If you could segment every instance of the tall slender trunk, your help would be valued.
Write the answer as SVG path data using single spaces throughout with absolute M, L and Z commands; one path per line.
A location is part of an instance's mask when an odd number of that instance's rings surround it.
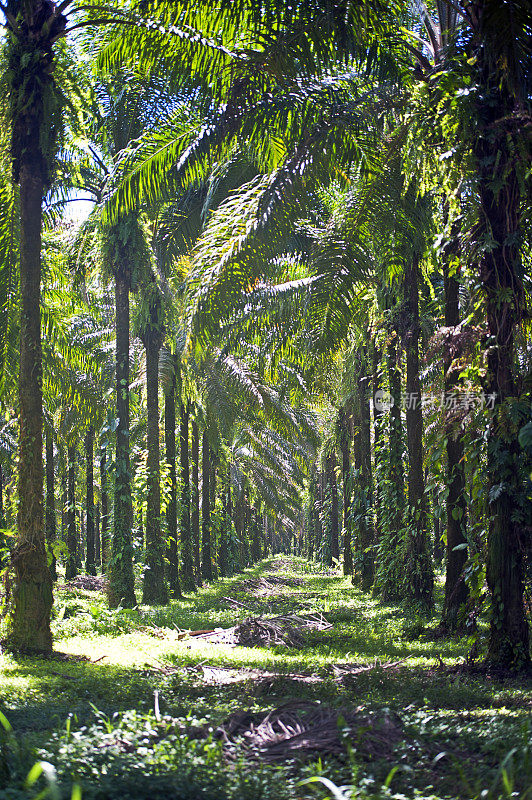
M 190 475 L 189 452 L 189 428 L 190 406 L 181 402 L 180 407 L 180 462 L 181 484 L 181 514 L 180 518 L 181 552 L 182 563 L 181 570 L 181 583 L 184 591 L 192 591 L 196 589 L 194 578 L 192 546 L 190 504 Z
M 193 549 L 193 553 L 194 569 L 197 585 L 201 586 L 200 542 L 200 512 L 199 505 L 200 501 L 199 482 L 199 453 L 200 441 L 198 425 L 195 418 L 192 422 L 192 445 L 191 449 L 192 471 L 191 498 L 191 526 Z
M 258 504 L 256 503 L 252 511 L 252 534 L 251 555 L 252 561 L 255 565 L 262 558 L 261 548 L 261 529 L 260 514 Z
M 325 472 L 320 470 L 318 477 L 316 508 L 316 555 L 324 564 L 326 560 L 326 547 L 324 531 L 325 511 Z M 272 535 L 275 530 L 275 526 L 272 526 Z M 272 548 L 273 546 L 273 537 L 272 539 Z
M 62 476 L 61 483 L 61 540 L 66 543 L 67 537 L 67 470 L 66 466 Z
M 54 462 L 54 446 L 51 431 L 47 430 L 46 435 L 46 494 L 45 517 L 46 541 L 47 549 L 51 555 L 50 570 L 53 581 L 57 580 L 57 572 L 56 557 L 53 551 L 53 548 L 56 542 L 56 522 L 54 485 L 55 481 Z
M 405 299 L 408 305 L 409 317 L 409 328 L 406 339 L 406 359 L 407 365 L 406 388 L 407 397 L 406 410 L 406 422 L 409 463 L 408 478 L 408 504 L 409 516 L 407 538 L 406 588 L 408 595 L 428 608 L 432 607 L 434 578 L 428 543 L 427 512 L 423 467 L 423 422 L 419 368 L 419 339 L 420 333 L 418 275 L 419 267 L 419 258 L 416 254 L 405 267 Z
M 96 572 L 101 565 L 101 545 L 100 522 L 100 505 L 98 502 L 95 507 L 95 560 Z
M 361 588 L 365 591 L 369 591 L 373 583 L 374 577 L 374 533 L 369 512 L 372 506 L 373 490 L 371 455 L 371 417 L 368 387 L 369 380 L 366 376 L 364 368 L 365 358 L 365 353 L 361 363 L 362 371 L 357 384 L 358 410 L 358 415 L 360 422 L 360 475 L 362 507 L 361 512 L 361 542 L 362 548 Z
M 77 556 L 78 544 L 76 530 L 75 488 L 75 470 L 76 452 L 74 446 L 69 446 L 67 452 L 68 465 L 67 470 L 67 560 L 65 574 L 66 581 L 71 580 L 78 574 L 78 554 Z
M 530 667 L 529 627 L 525 612 L 523 593 L 523 555 L 526 545 L 526 534 L 520 522 L 519 505 L 525 507 L 529 501 L 523 483 L 519 461 L 518 429 L 508 430 L 509 408 L 517 395 L 514 372 L 516 362 L 515 329 L 521 320 L 526 303 L 521 278 L 520 250 L 522 182 L 521 172 L 525 162 L 517 156 L 521 146 L 515 139 L 515 113 L 521 113 L 517 99 L 509 93 L 502 79 L 489 62 L 489 42 L 485 42 L 478 64 L 487 99 L 479 108 L 478 130 L 473 148 L 477 164 L 480 207 L 479 237 L 489 238 L 491 246 L 482 250 L 481 277 L 486 301 L 487 321 L 491 345 L 488 351 L 487 391 L 495 401 L 488 439 L 489 532 L 488 537 L 487 582 L 491 598 L 490 627 L 488 661 L 509 668 Z
M 220 577 L 227 577 L 229 569 L 228 559 L 229 555 L 228 546 L 228 529 L 229 507 L 228 490 L 227 485 L 222 491 L 223 517 L 221 523 L 219 538 L 218 559 L 218 570 Z
M 391 526 L 396 535 L 402 529 L 405 504 L 404 469 L 403 464 L 403 429 L 401 415 L 402 398 L 401 381 L 401 372 L 398 361 L 397 344 L 397 337 L 394 332 L 387 348 L 387 360 L 389 384 L 389 390 L 392 401 L 389 417 L 389 479 L 392 496 L 388 500 L 392 502 L 393 512 Z
M 401 413 L 402 396 L 401 385 L 401 372 L 398 360 L 397 346 L 398 340 L 396 332 L 391 331 L 386 350 L 386 361 L 390 399 L 388 435 L 387 439 L 388 449 L 386 479 L 381 481 L 380 504 L 381 510 L 382 534 L 379 546 L 379 556 L 376 589 L 384 600 L 395 600 L 402 596 L 401 588 L 404 580 L 404 553 L 402 543 L 402 534 L 404 522 L 405 498 L 403 460 L 403 431 Z
M 44 157 L 40 149 L 42 102 L 40 95 L 30 99 L 34 109 L 27 109 L 26 149 L 22 151 L 18 177 L 20 186 L 20 294 L 19 431 L 18 538 L 12 554 L 14 577 L 9 639 L 14 648 L 38 651 L 52 651 L 50 620 L 52 601 L 52 579 L 47 561 L 43 512 L 42 411 L 42 361 L 40 311 L 42 200 L 45 193 Z
M 433 521 L 434 529 L 434 547 L 433 549 L 435 562 L 441 566 L 445 550 L 442 537 L 442 526 L 438 508 L 439 504 L 439 496 L 438 487 L 434 487 L 431 494 L 432 498 Z
M 160 455 L 159 436 L 159 415 L 158 394 L 159 354 L 162 343 L 162 335 L 159 329 L 154 325 L 145 332 L 143 339 L 146 352 L 147 441 L 147 498 L 146 521 L 146 550 L 142 602 L 151 605 L 164 605 L 168 603 L 168 595 L 164 572 L 165 568 L 164 562 L 165 548 L 161 527 Z M 158 309 L 154 312 L 158 315 Z
M 336 455 L 332 447 L 326 458 L 326 472 L 327 486 L 330 504 L 329 531 L 329 552 L 330 552 L 329 565 L 339 561 L 339 519 L 338 494 L 336 472 Z
M 83 563 L 85 556 L 85 517 L 82 509 L 80 508 L 78 512 L 79 518 L 79 523 L 78 527 L 79 533 L 79 537 L 77 543 L 77 569 L 79 573 L 82 569 Z
M 447 463 L 446 527 L 447 531 L 445 592 L 441 623 L 441 627 L 448 631 L 455 631 L 460 625 L 459 614 L 460 608 L 467 600 L 468 594 L 464 572 L 467 559 L 466 512 L 464 453 L 461 425 L 457 426 L 449 410 L 446 417 L 445 424 Z M 445 325 L 453 327 L 459 325 L 459 284 L 455 277 L 449 274 L 449 267 L 446 257 L 444 265 Z M 459 370 L 452 368 L 453 354 L 446 350 L 444 357 L 444 374 L 445 396 L 451 396 L 455 392 L 459 383 Z
M 371 404 L 373 412 L 373 441 L 374 463 L 375 487 L 374 499 L 375 517 L 375 532 L 374 539 L 377 546 L 380 542 L 382 533 L 381 508 L 381 501 L 379 487 L 379 479 L 382 474 L 382 469 L 381 446 L 384 415 L 381 404 L 375 402 L 381 387 L 380 367 L 382 356 L 380 349 L 373 343 L 372 350 L 372 385 L 373 401 Z
M 213 576 L 212 571 L 211 542 L 210 499 L 210 450 L 206 432 L 204 429 L 202 439 L 202 544 L 202 561 L 201 565 L 202 577 L 207 581 L 212 581 Z
M 94 431 L 91 426 L 87 432 L 85 440 L 86 472 L 86 559 L 85 568 L 88 575 L 96 575 L 95 552 L 95 535 L 94 512 Z
M 212 516 L 216 509 L 217 475 L 217 459 L 215 451 L 211 448 L 209 449 L 210 461 L 210 479 L 209 483 L 210 495 L 211 523 L 211 558 L 213 575 L 213 579 L 217 579 L 217 543 Z
M 101 516 L 100 537 L 101 559 L 102 572 L 106 572 L 109 558 L 109 515 L 108 504 L 109 500 L 108 493 L 108 483 L 107 476 L 106 455 L 105 450 L 102 450 L 100 457 L 100 481 L 101 503 Z
M 132 532 L 133 528 L 133 512 L 131 490 L 129 439 L 130 416 L 129 411 L 129 320 L 130 316 L 129 297 L 129 284 L 124 274 L 118 269 L 115 278 L 116 346 L 116 397 L 118 424 L 116 434 L 115 482 L 114 495 L 114 525 L 109 570 L 108 593 L 110 606 L 115 607 L 120 604 L 125 607 L 133 607 L 137 604 L 134 587 Z
M 310 474 L 309 485 L 308 527 L 307 548 L 307 556 L 310 561 L 314 558 L 317 545 L 316 514 L 317 514 L 316 502 L 317 496 L 317 480 L 315 471 L 315 467 L 313 467 Z M 265 522 L 265 536 L 267 536 L 268 519 L 266 515 Z
M 165 458 L 169 467 L 170 489 L 170 498 L 166 511 L 167 547 L 166 553 L 168 585 L 173 596 L 178 598 L 182 597 L 179 576 L 178 540 L 177 517 L 177 485 L 176 462 L 176 415 L 175 402 L 176 386 L 175 365 L 171 384 L 165 396 Z
M 349 435 L 349 429 L 345 407 L 341 407 L 339 411 L 339 442 L 342 458 L 342 476 L 343 498 L 343 572 L 345 576 L 353 574 L 353 562 L 351 536 L 350 505 L 351 503 L 351 473 Z
M 4 499 L 4 476 L 3 469 L 0 463 L 0 528 L 5 528 Z

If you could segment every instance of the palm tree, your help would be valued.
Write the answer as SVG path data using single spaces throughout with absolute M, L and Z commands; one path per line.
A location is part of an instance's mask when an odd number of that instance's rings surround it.
M 161 527 L 161 499 L 160 476 L 158 391 L 159 385 L 159 354 L 164 338 L 164 330 L 161 297 L 154 275 L 143 291 L 144 318 L 137 321 L 137 327 L 146 351 L 146 394 L 147 416 L 147 472 L 148 490 L 146 516 L 146 558 L 143 589 L 143 603 L 161 605 L 168 603 L 168 594 L 165 581 L 164 556 L 165 547 Z
M 421 127 L 437 147 L 426 155 L 447 149 L 447 124 L 451 118 L 458 124 L 452 136 L 461 138 L 463 150 L 471 156 L 470 167 L 465 172 L 460 168 L 464 161 L 450 175 L 452 182 L 468 180 L 474 188 L 470 195 L 475 219 L 470 255 L 482 284 L 485 303 L 485 316 L 490 338 L 486 392 L 496 399 L 489 428 L 488 453 L 488 513 L 490 520 L 488 543 L 487 581 L 492 603 L 488 660 L 506 667 L 525 668 L 530 665 L 529 630 L 523 601 L 523 561 L 516 507 L 524 508 L 526 490 L 522 485 L 516 429 L 504 435 L 505 409 L 518 401 L 515 370 L 515 333 L 524 316 L 525 300 L 520 266 L 525 188 L 522 177 L 526 168 L 522 155 L 527 135 L 520 121 L 525 108 L 530 109 L 529 93 L 531 54 L 529 27 L 530 8 L 527 0 L 479 0 L 473 4 L 443 2 L 437 5 L 438 17 L 433 17 L 422 3 L 423 20 L 429 41 L 424 45 L 437 68 L 448 62 L 457 81 L 475 87 L 475 93 L 457 115 L 445 89 L 438 82 L 433 86 L 447 120 L 443 128 L 431 105 Z M 432 69 L 431 60 L 417 53 L 421 75 L 424 79 Z

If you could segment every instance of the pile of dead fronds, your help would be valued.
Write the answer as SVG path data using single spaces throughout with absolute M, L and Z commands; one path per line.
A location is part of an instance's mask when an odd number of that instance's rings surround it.
M 66 588 L 71 589 L 81 589 L 87 591 L 97 591 L 104 592 L 106 587 L 106 578 L 103 576 L 79 575 L 65 584 Z
M 232 645 L 270 647 L 274 646 L 301 647 L 305 644 L 304 632 L 314 630 L 325 630 L 333 627 L 321 614 L 301 616 L 296 614 L 290 614 L 271 618 L 253 617 L 247 618 L 237 625 L 228 629 L 216 629 L 212 631 L 203 631 L 196 634 L 214 643 L 220 643 Z M 194 631 L 189 635 L 194 635 Z
M 397 715 L 387 709 L 371 712 L 357 708 L 340 711 L 307 701 L 292 701 L 268 712 L 253 713 L 245 711 L 235 712 L 216 729 L 215 736 L 222 740 L 231 754 L 233 745 L 238 744 L 247 747 L 252 758 L 272 763 L 292 759 L 302 759 L 317 755 L 344 755 L 349 747 L 361 758 L 368 760 L 390 757 L 396 744 L 404 736 L 401 721 Z

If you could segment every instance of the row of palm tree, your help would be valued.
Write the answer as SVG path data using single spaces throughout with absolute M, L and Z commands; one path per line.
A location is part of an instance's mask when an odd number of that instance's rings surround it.
M 12 178 L 20 193 L 19 537 L 12 560 L 15 573 L 11 638 L 20 646 L 49 647 L 50 582 L 46 566 L 42 504 L 42 366 L 40 332 L 42 200 L 52 182 L 66 108 L 57 42 L 67 34 L 110 26 L 101 46 L 97 70 L 108 77 L 95 84 L 103 95 L 103 123 L 88 131 L 90 153 L 102 174 L 91 229 L 97 232 L 102 259 L 115 284 L 117 415 L 113 544 L 109 569 L 113 601 L 134 602 L 130 539 L 132 523 L 129 398 L 129 294 L 138 288 L 144 299 L 140 328 L 149 364 L 150 465 L 157 463 L 155 365 L 163 332 L 164 264 L 156 245 L 158 222 L 171 220 L 176 196 L 188 223 L 175 236 L 163 234 L 160 248 L 173 264 L 186 251 L 191 259 L 183 299 L 185 344 L 169 346 L 180 363 L 182 445 L 191 403 L 207 394 L 216 373 L 199 378 L 193 373 L 211 362 L 227 377 L 236 371 L 225 349 L 239 335 L 271 382 L 268 390 L 240 368 L 237 381 L 255 397 L 255 419 L 267 412 L 286 432 L 290 427 L 284 391 L 270 388 L 291 368 L 309 388 L 323 380 L 318 372 L 325 356 L 382 317 L 387 331 L 376 365 L 385 357 L 391 394 L 398 398 L 403 388 L 398 363 L 401 349 L 406 357 L 405 389 L 410 397 L 420 394 L 420 289 L 435 292 L 429 249 L 436 228 L 444 231 L 437 270 L 442 274 L 448 335 L 445 389 L 449 394 L 462 376 L 456 373 L 467 344 L 459 322 L 487 329 L 485 392 L 494 399 L 486 450 L 487 581 L 491 599 L 489 657 L 493 662 L 527 666 L 530 656 L 523 592 L 523 534 L 528 518 L 526 391 L 519 380 L 520 332 L 525 324 L 526 284 L 521 266 L 528 229 L 525 151 L 531 62 L 528 11 L 526 1 L 438 3 L 434 13 L 423 4 L 369 2 L 348 5 L 330 0 L 314 4 L 253 1 L 182 3 L 147 0 L 115 6 L 9 0 L 2 8 L 6 18 Z M 385 494 L 375 500 L 372 515 L 360 515 L 363 585 L 374 579 L 364 529 L 388 525 L 375 577 L 385 596 L 397 570 L 408 574 L 407 595 L 428 605 L 432 595 L 432 569 L 429 558 L 424 420 L 419 406 L 406 408 L 408 495 L 402 510 L 402 416 L 396 405 L 390 414 L 388 474 L 382 485 L 395 493 L 394 515 L 384 515 Z M 462 455 L 467 439 L 447 418 L 447 621 L 456 617 L 456 597 L 463 597 L 465 527 Z M 368 494 L 370 463 L 378 474 L 378 447 L 368 461 L 366 401 L 342 409 L 358 433 L 357 484 Z M 334 448 L 324 449 L 332 533 L 338 529 Z M 186 573 L 190 576 L 189 497 L 181 505 Z M 157 478 L 150 468 L 150 508 L 157 509 Z M 327 213 L 335 193 L 342 199 L 341 212 Z M 359 361 L 368 363 L 371 341 L 359 348 Z M 153 548 L 153 565 L 161 569 L 161 547 Z M 288 308 L 293 316 L 285 330 L 280 322 Z M 382 420 L 376 420 L 374 443 L 382 436 Z M 378 573 L 388 551 L 390 569 Z M 344 507 L 355 487 L 345 485 Z M 158 530 L 150 528 L 149 542 L 158 542 Z M 340 555 L 333 535 L 330 556 Z M 466 286 L 465 297 L 457 303 L 457 291 Z M 39 620 L 40 636 L 29 635 Z

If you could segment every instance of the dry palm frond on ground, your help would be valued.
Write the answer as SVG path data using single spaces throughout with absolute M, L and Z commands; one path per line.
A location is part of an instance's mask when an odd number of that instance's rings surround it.
M 215 736 L 223 741 L 230 751 L 235 742 L 243 743 L 249 750 L 251 756 L 266 762 L 274 762 L 311 756 L 316 753 L 342 756 L 350 746 L 363 759 L 387 758 L 392 752 L 395 744 L 404 737 L 401 721 L 397 715 L 385 709 L 374 713 L 357 708 L 347 709 L 342 712 L 335 709 L 325 707 L 316 702 L 292 701 L 270 711 L 254 713 L 240 710 L 229 717 L 216 729 Z

